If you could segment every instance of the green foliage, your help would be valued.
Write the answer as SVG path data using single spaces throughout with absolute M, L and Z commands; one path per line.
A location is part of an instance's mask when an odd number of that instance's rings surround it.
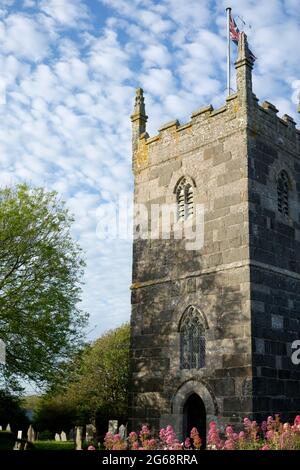
M 0 423 L 4 429 L 9 422 L 12 430 L 16 431 L 20 430 L 27 431 L 29 423 L 24 410 L 22 406 L 22 400 L 15 396 L 10 395 L 9 393 L 3 390 L 0 390 Z
M 107 430 L 107 418 L 127 418 L 129 344 L 130 330 L 127 324 L 108 332 L 84 349 L 80 354 L 76 354 L 67 369 L 66 380 L 60 389 L 56 388 L 44 396 L 39 402 L 35 416 L 35 427 L 40 430 L 48 429 L 54 432 L 67 431 L 76 425 L 82 425 L 100 418 Z
M 1 339 L 6 343 L 6 358 L 7 364 L 3 371 L 6 381 L 6 387 L 16 385 L 20 379 L 28 379 L 42 385 L 52 382 L 63 372 L 61 365 L 81 343 L 83 335 L 83 328 L 86 324 L 87 316 L 77 308 L 81 292 L 80 283 L 84 265 L 80 248 L 73 240 L 70 231 L 73 220 L 65 206 L 54 192 L 47 192 L 41 188 L 32 189 L 25 185 L 20 185 L 15 188 L 5 188 L 0 190 L 0 323 Z
M 70 384 L 66 392 L 68 401 L 78 407 L 82 414 L 91 420 L 95 419 L 97 413 L 113 416 L 127 416 L 128 388 L 129 349 L 130 331 L 128 323 L 105 334 L 88 347 L 82 356 L 76 379 Z
M 35 441 L 34 444 L 34 450 L 43 451 L 64 451 L 73 450 L 75 449 L 74 442 L 72 441 L 65 441 L 67 442 L 60 441 L 50 440 L 48 441 Z
M 13 434 L 13 433 L 5 431 L 0 431 L 0 451 L 5 450 L 13 450 L 13 449 L 15 442 L 15 438 Z
M 73 404 L 68 402 L 68 401 L 64 395 L 44 395 L 39 402 L 35 411 L 34 418 L 34 428 L 40 431 L 46 431 L 51 432 L 51 437 L 54 437 L 55 433 L 63 431 L 68 432 L 76 423 L 77 411 Z
M 53 436 L 53 432 L 52 432 L 48 430 L 44 430 L 44 431 L 38 433 L 38 437 L 39 441 L 47 441 L 52 440 Z

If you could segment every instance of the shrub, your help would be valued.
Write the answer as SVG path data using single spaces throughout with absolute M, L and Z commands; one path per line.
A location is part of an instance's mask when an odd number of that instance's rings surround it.
M 168 426 L 164 429 L 161 428 L 158 439 L 151 435 L 151 432 L 147 425 L 143 425 L 139 433 L 131 432 L 127 439 L 122 439 L 119 434 L 106 433 L 104 441 L 104 446 L 106 450 L 177 450 L 200 449 L 201 445 L 201 439 L 196 428 L 193 428 L 190 434 L 190 438 L 186 439 L 184 443 L 180 443 L 176 436 L 172 426 Z
M 14 446 L 16 440 L 14 435 L 13 434 L 13 433 L 6 431 L 0 431 L 0 451 L 3 450 L 12 450 Z
M 58 450 L 66 451 L 67 450 L 74 450 L 74 442 L 72 441 L 58 441 L 51 440 L 47 441 L 35 441 L 34 444 L 34 449 L 39 451 Z
M 300 450 L 300 415 L 296 416 L 293 424 L 280 422 L 279 415 L 275 415 L 275 419 L 271 416 L 259 426 L 256 421 L 252 421 L 246 417 L 243 422 L 244 430 L 238 433 L 234 431 L 233 427 L 228 425 L 222 433 L 215 422 L 211 422 L 209 426 L 207 442 L 207 450 Z M 189 437 L 186 438 L 184 442 L 179 442 L 171 425 L 159 431 L 159 437 L 154 437 L 147 425 L 143 425 L 139 432 L 131 432 L 127 439 L 122 439 L 119 434 L 107 433 L 104 440 L 104 448 L 107 450 L 201 450 L 201 439 L 196 428 L 192 429 Z

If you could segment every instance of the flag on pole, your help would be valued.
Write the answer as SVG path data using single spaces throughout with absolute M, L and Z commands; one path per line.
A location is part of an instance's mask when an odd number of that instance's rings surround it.
M 229 21 L 229 31 L 231 40 L 232 40 L 237 46 L 240 38 L 240 33 L 239 29 L 236 24 L 234 18 L 233 19 L 230 12 Z M 256 56 L 252 53 L 250 49 L 249 50 L 249 57 L 253 64 L 255 62 L 256 58 Z

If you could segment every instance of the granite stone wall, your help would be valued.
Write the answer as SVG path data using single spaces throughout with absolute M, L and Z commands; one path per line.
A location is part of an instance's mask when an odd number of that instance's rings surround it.
M 194 112 L 189 122 L 182 125 L 176 120 L 163 125 L 156 136 L 148 137 L 145 125 L 146 119 L 142 91 L 139 90 L 133 117 L 133 170 L 135 179 L 134 196 L 135 207 L 144 206 L 149 217 L 141 221 L 140 213 L 136 213 L 134 226 L 131 337 L 130 426 L 134 429 L 146 422 L 156 429 L 163 425 L 172 424 L 180 436 L 183 430 L 183 405 L 193 391 L 202 398 L 207 412 L 207 421 L 214 419 L 222 423 L 240 423 L 245 414 L 261 417 L 272 412 L 292 413 L 300 410 L 300 369 L 291 364 L 290 345 L 300 334 L 300 220 L 299 216 L 300 178 L 300 134 L 290 116 L 278 117 L 276 107 L 266 102 L 260 105 L 252 90 L 251 63 L 249 59 L 246 37 L 242 35 L 237 63 L 237 92 L 228 98 L 224 106 L 216 110 L 209 106 Z M 170 239 L 149 236 L 154 217 L 153 206 L 176 205 L 176 186 L 183 176 L 190 179 L 194 194 L 194 206 L 204 208 L 204 228 L 203 247 L 187 250 L 186 239 L 175 239 L 179 228 L 175 216 L 172 220 Z M 181 370 L 179 359 L 179 323 L 188 306 L 196 306 L 206 326 L 206 365 L 203 369 Z M 290 177 L 289 217 L 278 213 L 276 180 L 278 172 L 284 168 Z M 191 229 L 195 229 L 195 219 L 185 222 Z
M 285 115 L 282 119 L 277 116 L 278 111 L 272 104 L 265 102 L 262 106 L 256 105 L 250 117 L 248 144 L 249 184 L 249 204 L 251 303 L 251 316 L 253 344 L 253 387 L 254 397 L 253 408 L 258 419 L 264 417 L 271 412 L 279 412 L 284 416 L 291 419 L 300 410 L 300 366 L 292 363 L 291 356 L 291 344 L 300 337 L 300 217 L 300 160 L 299 133 L 292 118 Z M 277 178 L 283 169 L 289 177 L 289 215 L 281 213 L 278 209 Z

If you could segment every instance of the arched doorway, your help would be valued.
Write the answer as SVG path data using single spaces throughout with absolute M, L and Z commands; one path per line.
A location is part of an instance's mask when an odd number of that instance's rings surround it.
M 198 431 L 202 441 L 202 449 L 206 448 L 206 411 L 205 406 L 201 398 L 196 393 L 192 393 L 188 398 L 185 403 L 183 409 L 183 428 L 184 438 L 189 436 L 192 428 L 196 427 Z

